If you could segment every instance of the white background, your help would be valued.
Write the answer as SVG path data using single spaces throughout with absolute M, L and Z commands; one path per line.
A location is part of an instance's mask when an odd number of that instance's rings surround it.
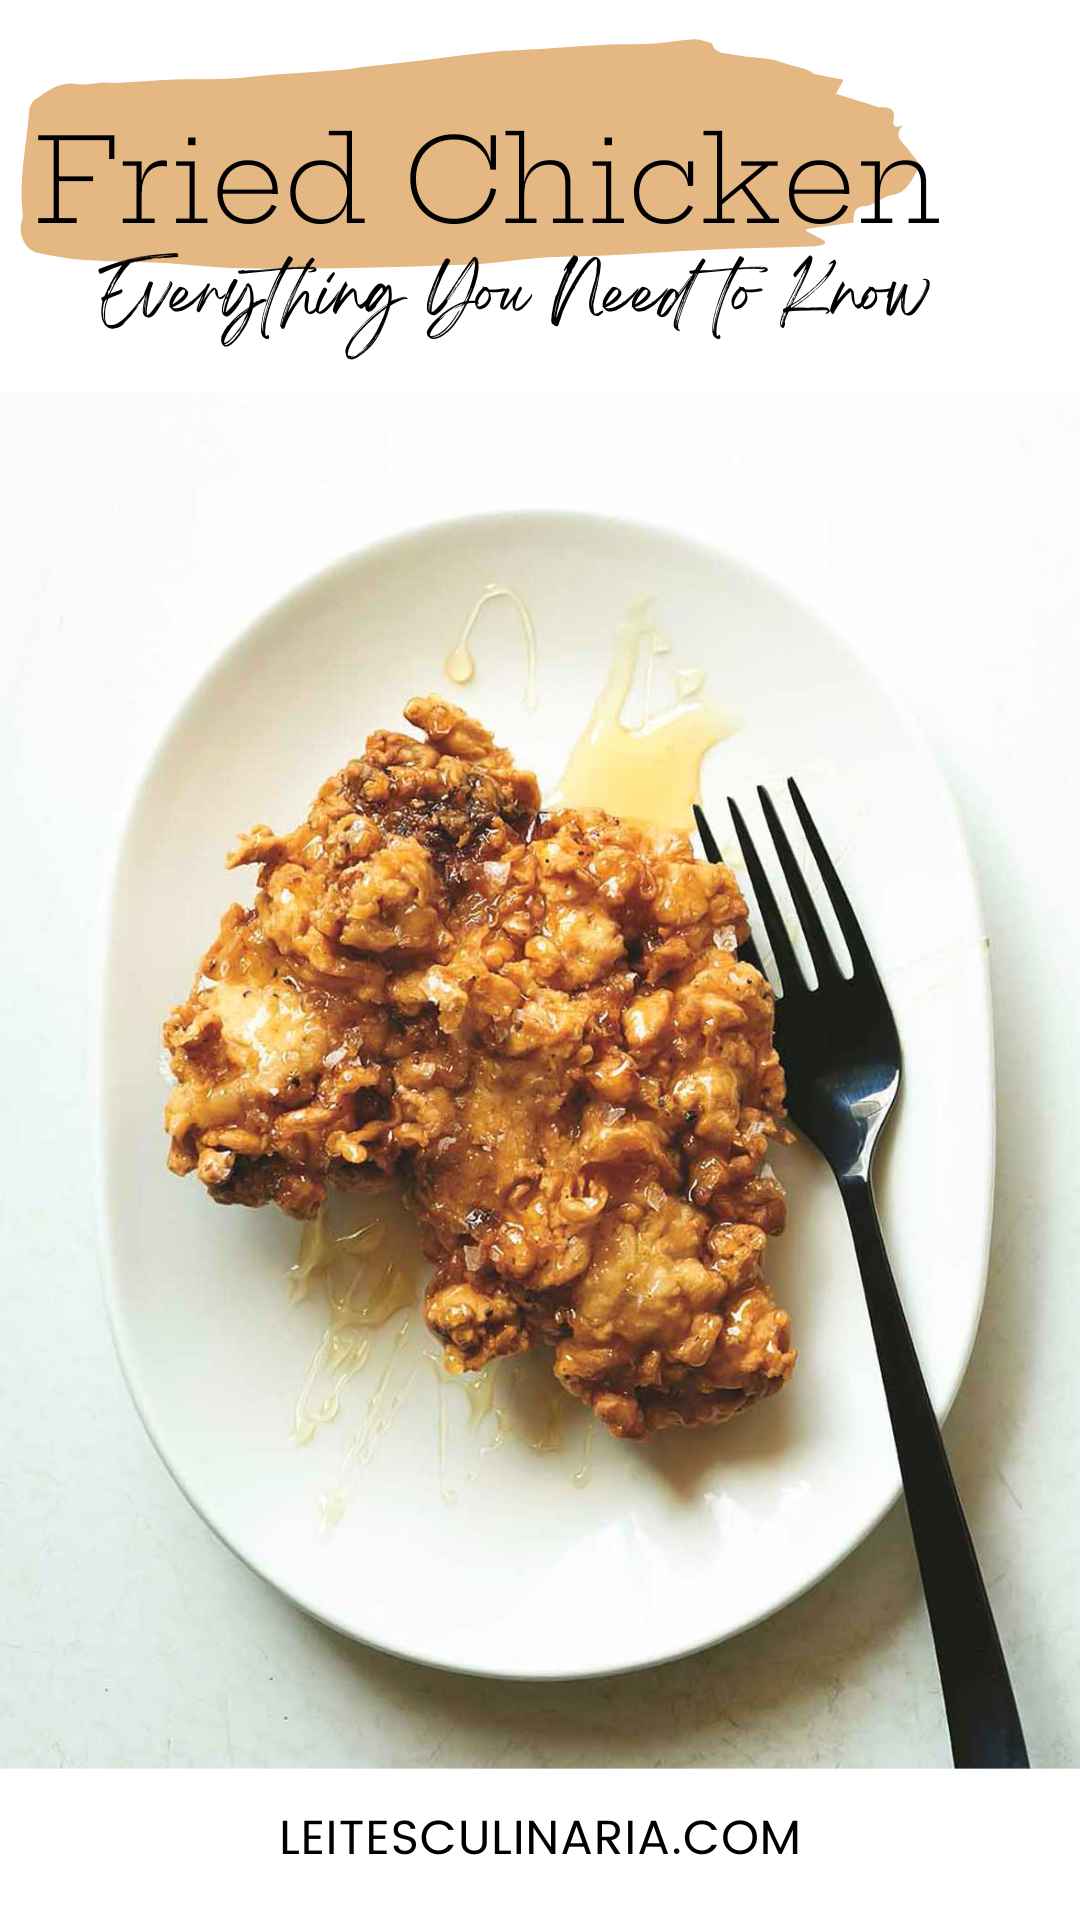
M 759 1775 L 566 1773 L 539 1775 L 428 1772 L 394 1777 L 355 1773 L 58 1775 L 22 1777 L 16 1784 L 28 1816 L 12 1825 L 5 1851 L 5 1880 L 40 1913 L 69 1915 L 84 1887 L 108 1887 L 109 1911 L 187 1920 L 193 1911 L 294 1915 L 298 1910 L 464 1914 L 508 1907 L 523 1920 L 596 1912 L 598 1900 L 649 1913 L 702 1899 L 777 1920 L 793 1911 L 832 1916 L 863 1909 L 870 1888 L 875 1920 L 907 1920 L 932 1887 L 933 1912 L 981 1911 L 996 1920 L 1059 1894 L 1070 1829 L 1072 1780 L 1069 1774 L 837 1775 L 819 1772 Z M 770 1823 L 782 1841 L 796 1818 L 798 1850 L 695 1858 L 672 1854 L 540 1857 L 518 1861 L 494 1855 L 494 1822 L 512 1834 L 514 1819 L 590 1823 L 590 1817 L 634 1823 L 639 1841 L 654 1817 L 676 1847 L 689 1821 Z M 467 1821 L 473 1848 L 486 1820 L 489 1852 L 475 1859 L 458 1851 L 446 1857 L 282 1856 L 282 1821 L 287 1814 L 291 1844 L 304 1817 L 326 1824 L 332 1818 Z M 746 1845 L 746 1829 L 734 1830 L 732 1845 Z
M 4 1308 L 0 1384 L 0 1762 L 41 1766 L 715 1767 L 941 1765 L 948 1751 L 907 1526 L 899 1510 L 820 1588 L 737 1642 L 656 1673 L 569 1687 L 495 1685 L 418 1670 L 346 1643 L 296 1613 L 230 1557 L 183 1503 L 136 1422 L 111 1351 L 96 1269 L 88 1063 L 88 967 L 107 859 L 137 770 L 190 683 L 256 611 L 339 553 L 426 517 L 515 505 L 572 506 L 656 519 L 711 540 L 778 579 L 836 627 L 919 716 L 954 786 L 979 870 L 992 946 L 1000 1085 L 998 1203 L 987 1313 L 947 1436 L 1007 1649 L 1035 1763 L 1074 1766 L 1080 1758 L 1077 1437 L 1075 947 L 1076 484 L 1080 431 L 1074 364 L 1077 264 L 1070 209 L 1074 30 L 1043 0 L 1017 11 L 910 2 L 900 13 L 854 5 L 567 4 L 366 9 L 325 4 L 82 8 L 68 1 L 23 13 L 0 79 L 3 203 L 0 330 L 8 388 L 42 397 L 4 403 L 6 578 L 0 755 L 4 840 L 3 1146 Z M 315 331 L 222 352 L 209 328 L 102 332 L 93 268 L 33 257 L 18 240 L 18 180 L 29 99 L 58 82 L 318 68 L 495 47 L 686 36 L 835 73 L 857 97 L 890 105 L 929 176 L 939 226 L 834 236 L 849 279 L 931 274 L 932 296 L 913 322 L 867 316 L 676 339 L 646 319 L 497 327 L 472 315 L 438 348 L 422 343 L 416 310 L 428 276 L 407 276 L 409 323 L 353 368 Z M 153 1814 L 145 1782 L 111 1807 L 88 1776 L 76 1806 L 46 1808 L 69 1821 L 73 1863 L 110 1844 L 138 1795 L 151 1837 L 196 1817 L 172 1797 Z M 924 1840 L 939 1894 L 973 1869 L 928 1805 L 888 1781 L 889 1802 Z M 164 1913 L 197 1853 L 194 1823 L 172 1861 L 130 1848 Z M 226 1887 L 251 1891 L 251 1860 L 273 1861 L 274 1837 L 248 1818 Z M 351 1811 L 338 1784 L 324 1796 L 281 1778 L 293 1814 Z M 1006 1880 L 996 1842 L 1018 1827 L 983 1803 L 982 1867 Z M 845 1837 L 835 1820 L 816 1831 L 816 1859 L 834 1886 Z M 883 1913 L 922 1849 L 908 1840 L 873 1897 Z M 874 1829 L 859 1793 L 842 1801 L 851 1847 Z M 937 1813 L 981 1810 L 957 1781 Z M 25 1825 L 26 1848 L 55 1846 L 56 1827 Z M 593 1805 L 599 1789 L 582 1778 L 562 1803 Z M 774 1893 L 802 1883 L 780 1866 L 763 1876 Z M 654 284 L 683 256 L 639 263 Z M 553 262 L 521 276 L 550 287 Z M 383 1801 L 411 1812 L 416 1789 Z
M 738 1641 L 665 1670 L 586 1685 L 489 1684 L 422 1671 L 347 1643 L 299 1615 L 231 1558 L 187 1507 L 146 1441 L 119 1377 L 99 1297 L 92 1184 L 93 1116 L 87 1109 L 88 978 L 106 862 L 135 772 L 191 681 L 252 615 L 325 561 L 401 525 L 474 509 L 544 503 L 652 517 L 710 539 L 787 585 L 854 645 L 921 720 L 953 784 L 976 857 L 991 938 L 1000 1074 L 1000 1165 L 993 1259 L 985 1321 L 947 1433 L 1038 1764 L 1075 1764 L 1080 1755 L 1080 1648 L 1077 1636 L 1077 1325 L 1075 947 L 1075 649 L 1080 603 L 1073 481 L 1080 452 L 1080 401 L 891 399 L 840 412 L 831 398 L 778 399 L 704 400 L 684 422 L 662 402 L 626 395 L 576 408 L 573 426 L 590 459 L 567 459 L 565 412 L 527 395 L 478 433 L 474 398 L 314 400 L 289 410 L 254 400 L 33 399 L 8 405 L 4 426 L 13 469 L 7 619 L 12 642 L 2 705 L 5 835 L 5 1308 L 0 1360 L 2 1758 L 39 1765 L 941 1765 L 948 1751 L 911 1548 L 899 1510 L 820 1588 Z

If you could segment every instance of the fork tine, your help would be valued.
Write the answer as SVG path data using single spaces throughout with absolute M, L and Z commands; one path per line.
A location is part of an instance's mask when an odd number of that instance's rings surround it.
M 764 787 L 758 786 L 757 792 L 795 908 L 819 982 L 840 976 L 840 969 L 824 926 L 770 795 Z
M 697 803 L 693 803 L 693 811 L 706 857 L 711 864 L 724 864 L 723 855 L 701 807 Z M 748 933 L 746 939 L 740 943 L 738 951 L 739 957 L 747 961 L 760 973 L 765 972 L 752 934 Z
M 759 909 L 774 957 L 784 994 L 789 995 L 798 988 L 806 985 L 776 899 L 742 815 L 735 801 L 729 797 L 728 805 Z
M 850 956 L 855 974 L 865 971 L 876 976 L 876 970 L 866 942 L 850 902 L 807 806 L 794 779 L 790 777 L 787 783 L 799 819 L 818 866 L 826 891 L 834 910 Z
M 722 864 L 722 853 L 700 805 L 693 802 L 693 812 L 707 861 L 713 864 Z

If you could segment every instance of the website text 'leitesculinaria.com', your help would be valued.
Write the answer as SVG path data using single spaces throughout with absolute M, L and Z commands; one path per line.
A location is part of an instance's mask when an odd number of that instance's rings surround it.
M 667 1857 L 682 1854 L 781 1855 L 798 1853 L 798 1822 L 737 1818 L 724 1821 L 698 1816 L 677 1829 L 666 1829 L 655 1819 L 540 1820 L 529 1818 L 434 1818 L 419 1822 L 408 1818 L 331 1818 L 282 1821 L 282 1854 L 289 1856 L 344 1854 L 350 1856 L 453 1854 L 511 1856 L 567 1856 L 571 1854 L 629 1856 L 656 1853 Z

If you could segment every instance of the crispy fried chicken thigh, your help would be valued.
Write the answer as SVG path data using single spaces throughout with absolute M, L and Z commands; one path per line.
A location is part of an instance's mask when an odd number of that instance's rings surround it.
M 300 1219 L 313 1215 L 331 1184 L 366 1184 L 398 1173 L 410 1191 L 433 1270 L 424 1311 L 455 1372 L 541 1342 L 553 1346 L 555 1375 L 620 1437 L 722 1420 L 781 1385 L 794 1363 L 787 1316 L 774 1305 L 761 1273 L 765 1236 L 783 1228 L 785 1198 L 764 1163 L 769 1140 L 782 1132 L 783 1076 L 773 1045 L 769 984 L 734 951 L 745 930 L 745 906 L 730 870 L 694 861 L 688 839 L 594 813 L 540 812 L 536 782 L 460 710 L 432 697 L 411 701 L 405 716 L 426 738 L 383 732 L 321 789 L 304 824 L 287 837 L 256 826 L 229 860 L 261 868 L 254 908 L 230 907 L 189 999 L 168 1018 L 164 1033 L 177 1083 L 166 1109 L 172 1170 L 195 1173 L 218 1202 L 275 1203 Z

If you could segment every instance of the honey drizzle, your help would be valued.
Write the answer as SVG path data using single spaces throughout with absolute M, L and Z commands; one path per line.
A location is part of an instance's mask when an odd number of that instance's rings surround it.
M 566 1419 L 574 1405 L 551 1377 L 526 1376 L 509 1364 L 472 1375 L 448 1374 L 435 1353 L 426 1355 L 436 1379 L 435 1427 L 436 1457 L 440 1496 L 446 1505 L 457 1505 L 460 1488 L 477 1480 L 485 1457 L 501 1449 L 509 1437 L 538 1455 L 563 1454 L 566 1441 Z M 567 1478 L 575 1489 L 589 1486 L 596 1421 L 591 1416 L 582 1424 L 580 1453 Z M 451 1417 L 454 1404 L 460 1405 L 455 1388 L 465 1396 L 466 1412 L 456 1446 L 452 1446 Z M 460 1454 L 460 1482 L 456 1485 L 451 1477 L 451 1455 Z M 490 1439 L 482 1439 L 485 1423 L 493 1422 Z
M 486 606 L 498 599 L 506 599 L 513 605 L 520 619 L 526 652 L 526 682 L 524 704 L 529 711 L 535 710 L 537 703 L 536 680 L 537 652 L 535 631 L 529 608 L 513 589 L 492 583 L 485 587 L 471 610 L 457 643 L 445 660 L 444 670 L 454 685 L 465 686 L 475 677 L 475 662 L 469 643 L 480 614 Z
M 334 1486 L 319 1496 L 320 1519 L 324 1531 L 338 1524 L 347 1507 L 347 1481 L 352 1469 L 368 1467 L 380 1439 L 390 1428 L 402 1404 L 415 1372 L 415 1357 L 392 1394 L 391 1389 L 396 1365 L 410 1330 L 411 1322 L 407 1317 L 394 1337 L 394 1342 L 376 1386 L 370 1398 L 362 1421 L 345 1450 L 340 1465 L 338 1479 Z
M 399 1261 L 386 1257 L 389 1224 L 379 1216 L 348 1232 L 336 1235 L 330 1230 L 325 1206 L 303 1229 L 298 1259 L 289 1272 L 290 1299 L 295 1303 L 308 1298 L 317 1283 L 324 1288 L 327 1306 L 327 1324 L 307 1368 L 294 1408 L 292 1434 L 299 1445 L 309 1444 L 318 1429 L 338 1418 L 344 1386 L 368 1363 L 372 1333 L 415 1300 L 415 1288 Z
M 579 1489 L 583 1489 L 590 1483 L 592 1468 L 592 1452 L 596 1422 L 591 1415 L 583 1433 L 582 1450 L 578 1466 L 571 1476 L 572 1484 Z

